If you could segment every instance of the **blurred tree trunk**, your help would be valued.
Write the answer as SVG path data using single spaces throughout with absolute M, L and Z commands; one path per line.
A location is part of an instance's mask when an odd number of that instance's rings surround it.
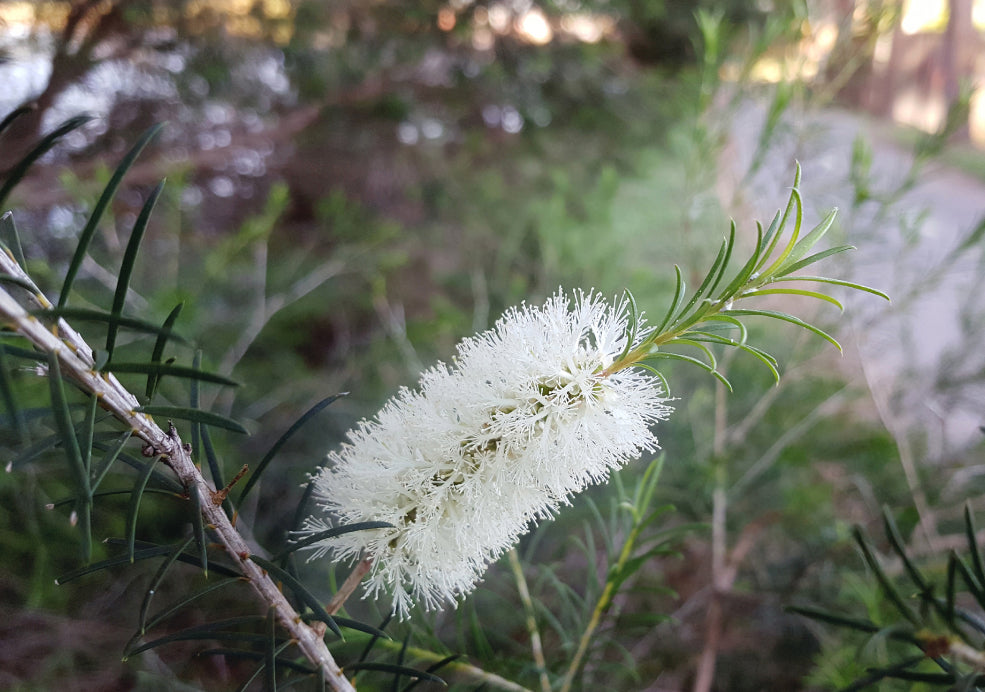
M 972 22 L 973 0 L 948 0 L 949 15 L 942 47 L 942 64 L 944 96 L 948 108 L 955 106 L 961 97 L 962 87 L 964 83 L 973 79 L 979 40 Z M 963 124 L 954 132 L 953 137 L 960 140 L 967 140 L 970 136 L 969 124 L 966 117 Z
M 76 0 L 72 5 L 58 39 L 52 59 L 52 68 L 48 82 L 42 92 L 25 104 L 34 108 L 18 118 L 4 134 L 3 145 L 0 149 L 0 175 L 7 171 L 21 159 L 34 145 L 40 137 L 44 116 L 62 93 L 85 76 L 92 68 L 107 56 L 96 58 L 94 49 L 112 35 L 125 35 L 126 23 L 121 5 L 126 3 L 116 1 L 108 3 L 98 0 Z M 128 51 L 133 44 L 127 41 L 123 50 Z M 120 57 L 119 49 L 112 57 Z

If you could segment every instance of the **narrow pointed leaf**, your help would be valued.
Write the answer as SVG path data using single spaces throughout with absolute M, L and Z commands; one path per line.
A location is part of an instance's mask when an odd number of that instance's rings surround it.
M 289 554 L 300 549 L 319 542 L 351 532 L 363 530 L 389 528 L 394 528 L 391 523 L 380 521 L 367 521 L 354 523 L 336 527 L 315 533 L 297 541 L 292 543 L 273 558 L 274 561 L 278 561 Z
M 154 457 L 147 465 L 144 471 L 135 483 L 133 491 L 131 495 L 127 519 L 126 530 L 128 545 L 128 554 L 132 563 L 134 560 L 134 546 L 137 520 L 142 497 L 148 481 L 159 457 Z
M 920 572 L 913 563 L 906 551 L 906 545 L 892 516 L 887 507 L 883 507 L 882 513 L 885 533 L 893 550 L 900 558 L 907 574 L 920 592 L 925 594 L 931 592 L 931 585 L 925 580 Z
M 9 251 L 12 257 L 23 270 L 27 267 L 26 262 L 20 238 L 14 221 L 12 212 L 4 212 L 0 218 L 0 240 Z M 25 282 L 31 286 L 27 288 L 33 293 L 37 293 L 37 286 L 30 285 L 30 281 Z
M 42 138 L 9 172 L 6 179 L 0 188 L 0 208 L 4 207 L 8 196 L 12 190 L 26 174 L 31 165 L 53 147 L 62 137 L 92 120 L 92 116 L 86 115 L 79 115 L 67 120 L 50 133 Z
M 855 618 L 810 606 L 789 606 L 784 609 L 811 619 L 867 633 L 874 634 L 880 631 L 880 627 L 867 619 Z
M 183 303 L 178 303 L 170 312 L 162 326 L 162 332 L 159 333 L 152 351 L 151 360 L 152 363 L 160 363 L 162 359 L 165 348 L 171 332 L 183 307 Z M 151 372 L 148 377 L 145 393 L 148 400 L 152 400 L 159 383 L 159 376 Z M 197 404 L 192 406 L 197 408 Z
M 0 133 L 2 133 L 18 118 L 37 109 L 37 105 L 33 103 L 30 104 L 23 105 L 13 110 L 4 117 L 2 121 L 0 121 Z
M 124 176 L 146 145 L 164 127 L 162 123 L 153 126 L 145 131 L 119 164 L 110 180 L 104 189 L 80 235 L 73 257 L 70 263 L 59 295 L 58 306 L 61 307 L 65 305 L 78 272 L 81 266 L 97 227 L 105 211 L 115 194 Z
M 193 534 L 198 551 L 198 555 L 204 575 L 207 579 L 209 571 L 208 544 L 206 537 L 204 520 L 201 505 L 201 500 L 198 492 L 189 493 L 192 504 L 192 520 Z
M 696 303 L 707 293 L 713 290 L 713 285 L 720 276 L 720 270 L 724 264 L 730 249 L 730 245 L 727 239 L 723 241 L 715 260 L 694 294 L 685 306 L 676 317 L 680 318 L 687 314 Z
M 624 289 L 624 297 L 627 303 L 629 313 L 627 322 L 629 330 L 626 337 L 626 343 L 621 354 L 616 360 L 620 361 L 627 356 L 636 341 L 639 323 L 639 313 L 637 304 L 635 298 L 629 289 Z
M 774 281 L 786 277 L 803 268 L 816 263 L 831 256 L 845 252 L 856 250 L 855 246 L 849 245 L 840 245 L 832 247 L 809 256 L 791 264 L 786 265 L 775 272 L 772 277 Z M 793 280 L 792 278 L 787 280 Z
M 231 577 L 223 580 L 212 580 L 204 587 L 190 595 L 186 596 L 171 604 L 149 618 L 145 624 L 146 630 L 150 630 L 169 619 L 186 608 L 193 603 L 210 595 L 215 591 L 230 585 L 245 582 L 245 578 L 237 577 Z
M 785 268 L 797 262 L 820 241 L 830 228 L 838 212 L 838 208 L 833 208 L 822 219 L 805 237 L 795 244 L 785 259 L 776 269 L 776 273 L 784 273 Z
M 260 660 L 263 656 L 262 652 L 244 649 L 222 648 L 212 648 L 195 653 L 197 657 L 219 655 L 235 659 L 252 660 Z M 315 674 L 319 672 L 316 668 L 284 658 L 278 656 L 277 661 L 278 665 L 310 675 Z M 290 646 L 292 642 L 284 642 L 278 646 L 278 654 Z M 278 689 L 285 689 L 286 685 L 282 683 Z
M 217 489 L 225 488 L 226 484 L 222 470 L 222 465 L 211 441 L 211 435 L 207 426 L 202 426 L 200 430 L 202 445 L 202 449 L 206 458 L 213 484 Z M 223 500 L 223 505 L 228 512 L 232 511 L 231 503 L 228 498 L 228 494 Z
M 353 619 L 336 615 L 332 615 L 333 618 L 339 626 L 369 634 L 378 638 L 390 639 L 389 635 L 377 628 Z
M 778 282 L 783 281 L 811 281 L 847 287 L 853 289 L 873 294 L 886 300 L 891 301 L 889 295 L 877 289 L 853 282 L 817 276 L 797 276 L 781 277 L 774 280 Z
M 398 665 L 376 662 L 367 662 L 363 661 L 345 666 L 345 671 L 351 672 L 361 670 L 365 670 L 389 673 L 395 675 L 422 679 L 428 681 L 435 682 L 442 685 L 446 685 L 445 681 L 441 678 L 433 674 L 407 667 Z
M 978 543 L 976 526 L 970 505 L 966 504 L 964 509 L 965 531 L 966 539 L 968 543 L 971 565 L 975 576 L 982 588 L 985 588 L 985 563 L 983 563 L 982 553 Z
M 757 296 L 779 294 L 794 295 L 814 298 L 820 300 L 827 302 L 835 306 L 840 310 L 844 309 L 842 303 L 832 297 L 822 293 L 803 289 L 787 288 L 763 288 L 749 291 L 743 294 L 741 298 L 749 298 Z
M 244 434 L 248 434 L 247 430 L 240 424 L 234 420 L 211 412 L 182 407 L 166 406 L 159 406 L 155 405 L 139 407 L 134 410 L 150 415 L 197 422 L 202 424 L 225 429 Z
M 751 256 L 728 285 L 719 295 L 716 301 L 717 303 L 726 304 L 747 282 L 754 272 L 756 264 L 759 260 L 763 244 L 763 234 L 762 227 L 757 224 L 757 239 L 755 248 Z
M 639 367 L 644 369 L 651 373 L 655 377 L 656 377 L 661 384 L 664 395 L 669 396 L 671 395 L 671 391 L 669 383 L 661 372 L 655 368 L 645 363 L 638 362 L 632 367 Z
M 118 274 L 118 278 L 111 311 L 113 315 L 117 316 L 121 315 L 125 304 L 131 278 L 135 265 L 137 253 L 149 220 L 152 211 L 164 187 L 163 179 L 153 190 L 139 213 L 127 244 Z M 107 331 L 106 350 L 112 355 L 115 345 L 118 329 L 115 323 L 110 323 Z
M 141 605 L 138 616 L 138 634 L 143 635 L 146 631 L 147 615 L 154 595 L 160 586 L 168 572 L 177 560 L 178 556 L 189 546 L 194 539 L 189 537 L 182 543 L 174 546 L 172 551 L 163 562 L 149 583 L 143 599 Z
M 257 632 L 242 632 L 237 629 L 244 626 L 255 627 L 265 622 L 266 618 L 262 616 L 240 616 L 186 628 L 180 631 L 156 639 L 133 648 L 128 655 L 133 655 L 172 642 L 208 639 L 255 642 L 260 643 L 265 640 L 265 635 Z
M 462 654 L 452 654 L 427 667 L 425 672 L 433 674 L 442 668 L 453 662 L 462 656 Z M 422 678 L 418 678 L 402 689 L 402 692 L 410 692 L 425 680 Z
M 679 266 L 675 264 L 676 280 L 675 292 L 670 306 L 664 318 L 654 332 L 661 333 L 667 328 L 684 299 L 685 289 L 685 284 L 682 272 Z
M 117 329 L 124 328 L 139 332 L 153 334 L 166 334 L 170 339 L 185 344 L 189 343 L 185 338 L 152 322 L 126 316 L 93 309 L 65 307 L 33 310 L 28 313 L 40 317 L 64 318 L 72 322 L 97 322 L 104 323 Z
M 281 581 L 298 594 L 307 606 L 311 608 L 316 618 L 324 622 L 337 636 L 342 637 L 342 633 L 332 616 L 327 613 L 319 600 L 291 574 L 277 565 L 256 555 L 251 555 L 250 559 L 271 574 L 273 578 Z
M 276 455 L 288 440 L 311 419 L 322 410 L 339 398 L 347 394 L 341 393 L 323 399 L 310 408 L 288 428 L 271 447 L 261 460 L 247 480 L 239 497 L 239 504 L 241 505 L 249 493 L 259 480 L 261 475 Z
M 713 368 L 706 363 L 696 358 L 681 354 L 659 351 L 649 355 L 648 360 L 658 359 L 659 358 L 684 361 L 696 366 L 707 372 L 717 379 L 732 392 L 731 385 L 724 375 Z
M 919 620 L 917 616 L 905 601 L 895 586 L 885 573 L 881 565 L 873 553 L 868 541 L 859 528 L 855 527 L 853 531 L 853 536 L 863 555 L 865 561 L 876 577 L 883 591 L 904 618 L 913 625 L 919 625 Z
M 794 202 L 794 226 L 787 244 L 781 253 L 767 269 L 761 272 L 764 276 L 769 276 L 785 263 L 797 242 L 802 227 L 803 213 L 802 199 L 799 191 L 796 187 L 791 190 L 791 198 Z M 784 218 L 781 222 L 781 226 L 785 225 L 786 219 L 786 213 Z M 779 240 L 779 233 L 774 239 Z M 768 258 L 768 254 L 764 257 Z
M 842 351 L 841 345 L 834 337 L 820 329 L 792 315 L 785 313 L 769 310 L 731 309 L 726 314 L 733 316 L 757 316 L 768 317 L 788 322 L 808 330 L 823 338 L 833 345 L 840 351 Z
M 107 448 L 99 464 L 95 466 L 92 476 L 92 490 L 98 488 L 113 464 L 119 456 L 126 444 L 130 439 L 132 435 L 132 431 L 128 430 L 120 434 L 115 443 Z M 99 447 L 93 442 L 93 449 L 99 449 Z
M 13 385 L 10 379 L 6 346 L 0 342 L 0 391 L 6 411 L 12 422 L 18 444 L 22 444 L 28 439 L 28 435 L 26 422 L 13 390 Z
M 36 293 L 37 287 L 31 282 L 21 277 L 4 273 L 0 273 L 0 283 L 14 285 L 22 288 L 32 293 Z
M 127 373 L 148 374 L 157 378 L 168 376 L 199 380 L 208 383 L 236 387 L 240 386 L 239 382 L 218 374 L 201 371 L 191 367 L 174 365 L 165 363 L 143 362 L 113 362 L 109 369 L 114 373 Z

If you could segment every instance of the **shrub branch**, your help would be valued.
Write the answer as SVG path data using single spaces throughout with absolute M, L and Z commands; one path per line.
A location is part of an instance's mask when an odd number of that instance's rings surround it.
M 304 622 L 267 573 L 249 557 L 252 551 L 221 508 L 221 496 L 208 483 L 184 446 L 172 424 L 166 433 L 150 416 L 135 410 L 139 405 L 137 398 L 124 387 L 113 374 L 95 371 L 92 350 L 82 337 L 61 318 L 51 328 L 28 312 L 4 287 L 0 287 L 0 318 L 40 350 L 57 356 L 62 376 L 97 398 L 99 405 L 132 430 L 134 435 L 144 441 L 154 453 L 163 457 L 173 470 L 188 494 L 197 493 L 203 517 L 216 534 L 227 553 L 246 577 L 261 600 L 276 611 L 278 621 L 296 642 L 303 655 L 321 670 L 323 678 L 335 692 L 355 692 L 353 687 L 335 661 L 321 636 Z M 0 254 L 0 271 L 30 284 L 34 283 L 5 249 Z M 32 291 L 34 300 L 41 308 L 51 308 L 51 302 L 39 291 Z

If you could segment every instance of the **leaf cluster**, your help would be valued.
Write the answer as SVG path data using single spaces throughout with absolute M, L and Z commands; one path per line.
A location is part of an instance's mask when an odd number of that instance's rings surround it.
M 964 513 L 964 527 L 967 549 L 964 556 L 952 549 L 948 556 L 943 584 L 936 582 L 916 563 L 889 509 L 883 510 L 883 529 L 893 556 L 902 568 L 901 578 L 894 578 L 877 554 L 870 538 L 857 526 L 853 531 L 853 537 L 873 581 L 877 584 L 884 603 L 892 613 L 886 621 L 879 622 L 832 611 L 812 605 L 792 606 L 789 610 L 817 621 L 863 634 L 871 641 L 897 642 L 903 646 L 891 650 L 897 659 L 885 665 L 871 668 L 845 690 L 862 690 L 885 680 L 921 682 L 929 686 L 957 690 L 985 690 L 985 567 L 972 510 L 966 506 Z

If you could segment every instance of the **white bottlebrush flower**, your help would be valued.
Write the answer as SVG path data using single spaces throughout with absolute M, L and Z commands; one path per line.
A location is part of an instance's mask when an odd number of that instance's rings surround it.
M 490 563 L 511 547 L 536 520 L 548 517 L 575 492 L 606 478 L 609 472 L 658 446 L 649 426 L 671 412 L 658 381 L 640 368 L 624 368 L 610 374 L 604 372 L 624 351 L 629 333 L 636 334 L 634 346 L 648 333 L 641 317 L 631 332 L 627 303 L 610 304 L 597 294 L 577 293 L 572 300 L 559 291 L 540 307 L 524 305 L 507 312 L 491 330 L 464 340 L 452 365 L 439 364 L 422 375 L 417 392 L 403 388 L 371 421 L 362 421 L 314 479 L 319 513 L 308 518 L 304 528 L 310 534 L 337 524 L 385 520 L 396 528 L 351 532 L 314 545 L 316 557 L 331 549 L 337 557 L 373 561 L 366 583 L 367 596 L 391 590 L 395 610 L 403 617 L 414 602 L 432 608 L 455 601 L 472 589 Z

